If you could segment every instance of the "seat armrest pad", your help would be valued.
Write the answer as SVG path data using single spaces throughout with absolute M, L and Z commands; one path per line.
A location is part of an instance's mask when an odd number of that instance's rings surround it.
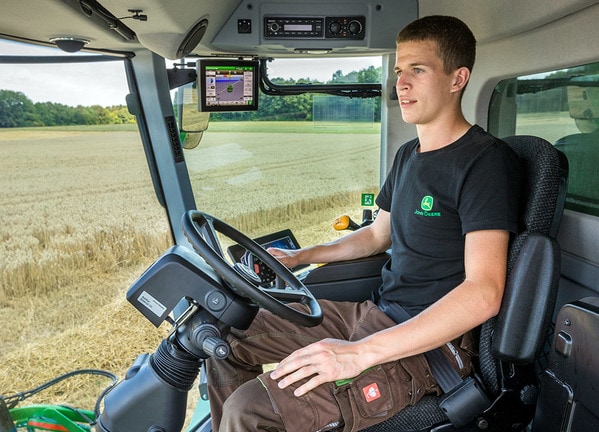
M 493 355 L 502 360 L 517 364 L 527 364 L 533 362 L 539 355 L 544 343 L 555 304 L 560 275 L 560 247 L 556 240 L 544 234 L 532 232 L 528 235 L 524 242 L 508 278 L 502 304 L 497 319 L 491 349 Z

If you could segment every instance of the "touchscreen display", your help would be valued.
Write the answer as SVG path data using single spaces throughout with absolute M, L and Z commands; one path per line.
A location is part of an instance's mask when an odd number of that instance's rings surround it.
M 204 112 L 217 111 L 239 111 L 256 110 L 258 106 L 258 63 L 254 61 L 215 59 L 198 60 L 198 86 L 200 90 L 199 110 Z

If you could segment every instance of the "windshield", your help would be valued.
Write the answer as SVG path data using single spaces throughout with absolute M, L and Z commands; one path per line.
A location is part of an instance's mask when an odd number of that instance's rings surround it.
M 372 199 L 379 187 L 380 126 L 380 98 L 352 98 L 315 94 L 284 96 L 268 96 L 261 93 L 258 112 L 212 113 L 209 126 L 198 148 L 186 152 L 186 159 L 198 208 L 216 216 L 254 237 L 291 227 L 301 246 L 333 239 L 343 234 L 332 229 L 336 217 L 346 213 L 357 222 L 361 222 L 363 209 L 374 210 Z M 324 62 L 300 60 L 269 62 L 269 78 L 276 83 L 287 85 L 317 81 L 321 83 L 348 82 L 381 82 L 381 57 L 364 59 L 329 59 Z
M 0 388 L 5 395 L 25 391 L 75 369 L 100 368 L 122 377 L 138 353 L 152 351 L 171 327 L 158 332 L 126 302 L 125 293 L 129 286 L 173 241 L 164 209 L 157 200 L 135 119 L 124 106 L 128 89 L 122 60 L 108 62 L 65 64 L 0 64 L 0 209 L 3 215 L 0 237 L 1 256 L 0 315 L 4 327 L 0 339 L 0 363 L 11 366 L 0 373 Z M 198 147 L 184 152 L 198 208 L 227 221 L 252 237 L 291 227 L 300 244 L 307 245 L 343 236 L 332 227 L 335 218 L 344 212 L 360 223 L 363 209 L 373 209 L 372 197 L 379 185 L 380 103 L 375 99 L 351 99 L 321 95 L 302 95 L 261 100 L 261 108 L 247 119 L 236 113 L 214 115 Z M 48 389 L 28 403 L 61 403 L 90 409 L 106 382 L 82 377 Z M 0 52 L 5 55 L 40 55 L 40 48 L 2 42 Z M 351 63 L 340 69 L 345 76 L 354 70 Z M 65 55 L 45 49 L 43 55 Z M 190 407 L 198 401 L 190 397 Z

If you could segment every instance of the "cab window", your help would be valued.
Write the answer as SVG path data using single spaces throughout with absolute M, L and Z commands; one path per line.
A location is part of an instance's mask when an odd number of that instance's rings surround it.
M 198 208 L 222 219 L 251 236 L 257 237 L 290 227 L 302 246 L 328 241 L 344 234 L 333 229 L 335 218 L 346 213 L 358 224 L 362 221 L 363 210 L 374 210 L 373 197 L 379 187 L 380 127 L 380 98 L 354 98 L 310 93 L 286 96 L 270 96 L 260 93 L 258 112 L 211 113 L 210 122 L 197 148 L 186 151 L 185 156 Z M 317 62 L 299 61 L 295 66 L 276 60 L 269 65 L 271 82 L 292 87 L 295 83 L 381 82 L 381 57 L 359 62 L 354 59 L 328 59 L 329 66 L 322 66 Z M 331 71 L 330 76 L 315 80 L 315 71 L 326 67 Z
M 0 390 L 5 395 L 29 390 L 70 371 L 92 368 L 104 369 L 121 376 L 140 352 L 154 348 L 162 336 L 140 314 L 132 313 L 124 294 L 130 283 L 173 242 L 164 210 L 157 202 L 135 119 L 125 107 L 127 84 L 123 60 L 93 63 L 0 63 L 0 213 L 2 217 L 0 228 L 0 313 L 0 364 L 6 366 L 0 374 Z M 99 393 L 111 381 L 82 374 L 54 386 L 27 401 L 31 403 L 62 403 L 92 409 Z M 0 55 L 22 56 L 31 55 L 47 57 L 65 54 L 56 50 L 0 41 Z
M 599 216 L 599 179 L 595 173 L 599 164 L 599 63 L 585 65 L 505 80 L 497 85 L 493 95 L 489 116 L 489 131 L 500 137 L 516 134 L 522 135 L 526 134 L 539 136 L 546 139 L 566 154 L 569 162 L 569 175 L 566 208 L 576 211 Z

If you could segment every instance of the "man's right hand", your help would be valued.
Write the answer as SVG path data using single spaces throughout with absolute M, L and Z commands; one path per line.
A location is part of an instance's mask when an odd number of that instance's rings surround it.
M 289 268 L 293 268 L 302 263 L 299 262 L 298 255 L 300 250 L 294 249 L 267 248 L 267 251 L 276 258 L 283 264 Z
M 268 248 L 267 251 L 290 269 L 302 264 L 315 264 L 351 260 L 381 253 L 389 248 L 391 244 L 390 216 L 388 212 L 380 209 L 377 217 L 372 224 L 343 236 L 329 243 L 297 249 Z

